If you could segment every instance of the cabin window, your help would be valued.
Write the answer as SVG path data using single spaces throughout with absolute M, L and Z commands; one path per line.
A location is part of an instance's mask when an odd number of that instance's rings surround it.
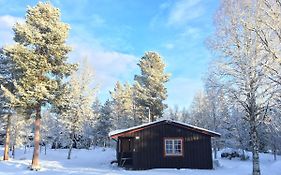
M 164 140 L 165 144 L 164 147 L 165 145 L 165 156 L 182 156 L 183 154 L 183 143 L 181 138 L 169 138 Z

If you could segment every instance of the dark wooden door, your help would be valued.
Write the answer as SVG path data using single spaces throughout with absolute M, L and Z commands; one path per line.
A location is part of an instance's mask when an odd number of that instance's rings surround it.
M 133 162 L 133 158 L 134 142 L 134 138 L 128 137 L 130 138 L 121 138 L 120 141 L 120 146 L 119 144 L 120 148 L 119 150 L 120 154 L 120 162 L 121 166 L 132 166 Z
M 133 152 L 134 147 L 133 140 L 134 142 L 133 138 L 123 138 L 119 140 L 121 141 L 120 148 L 120 152 Z

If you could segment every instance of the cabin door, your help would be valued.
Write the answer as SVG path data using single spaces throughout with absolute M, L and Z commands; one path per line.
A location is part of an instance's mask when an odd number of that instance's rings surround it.
M 131 137 L 126 138 L 128 137 L 124 138 L 120 138 L 119 143 L 120 162 L 121 166 L 129 166 L 133 164 L 133 157 L 134 143 L 134 139 L 135 138 Z
M 133 138 L 124 138 L 120 139 L 120 148 L 121 150 L 119 151 L 124 152 L 133 152 Z

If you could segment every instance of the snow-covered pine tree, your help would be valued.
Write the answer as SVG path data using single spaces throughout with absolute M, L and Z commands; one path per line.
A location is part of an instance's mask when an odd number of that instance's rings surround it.
M 114 126 L 115 129 L 126 128 L 134 126 L 136 122 L 134 117 L 133 104 L 133 92 L 131 87 L 127 82 L 124 86 L 118 81 L 115 86 L 114 90 L 110 92 L 112 100 L 112 102 L 113 114 L 112 114 Z
M 146 52 L 144 56 L 140 60 L 138 64 L 141 70 L 141 74 L 134 77 L 135 82 L 134 87 L 134 100 L 137 112 L 137 115 L 140 115 L 142 122 L 148 122 L 149 116 L 149 112 L 151 117 L 151 121 L 154 121 L 162 116 L 164 111 L 167 107 L 164 101 L 167 97 L 167 90 L 165 84 L 169 79 L 170 75 L 164 72 L 166 66 L 163 60 L 159 54 L 155 52 Z
M 98 100 L 97 96 L 92 105 L 93 117 L 92 121 L 90 123 L 86 123 L 86 125 L 88 126 L 84 127 L 84 131 L 83 138 L 84 145 L 86 148 L 90 148 L 92 146 L 96 146 L 98 143 L 98 135 L 97 131 L 98 132 L 96 128 L 98 124 L 98 120 L 100 119 L 102 105 L 99 99 Z
M 76 66 L 71 64 L 67 63 L 67 55 L 71 49 L 65 43 L 68 36 L 69 26 L 61 21 L 59 9 L 54 7 L 49 3 L 45 3 L 39 2 L 35 7 L 28 7 L 25 20 L 22 24 L 17 23 L 13 28 L 15 35 L 14 40 L 16 44 L 4 47 L 4 54 L 14 62 L 16 66 L 20 68 L 23 74 L 19 81 L 16 82 L 16 93 L 10 92 L 8 88 L 5 89 L 5 94 L 10 98 L 14 105 L 24 107 L 27 111 L 36 113 L 35 117 L 34 148 L 31 169 L 34 170 L 40 169 L 39 158 L 40 127 L 41 107 L 52 102 L 55 97 L 59 93 L 63 78 L 68 75 L 74 70 Z
M 174 108 L 169 108 L 168 111 L 167 118 L 175 121 L 181 121 L 181 113 L 180 113 L 178 105 L 175 105 Z
M 95 127 L 97 123 L 97 121 L 100 115 L 101 107 L 102 106 L 98 98 L 96 96 L 95 98 L 92 105 L 92 116 L 89 121 L 85 122 L 83 128 L 83 136 L 82 134 L 80 141 L 79 139 L 80 146 L 81 148 L 85 148 L 88 149 L 92 146 L 97 142 L 95 136 L 96 138 L 96 131 Z
M 3 54 L 3 50 L 1 48 L 0 51 L 0 81 L 1 87 L 3 86 L 13 93 L 15 92 L 15 86 L 13 85 L 13 81 L 17 81 L 19 78 L 21 74 L 19 69 L 17 69 L 15 65 L 11 59 Z M 2 88 L 0 90 L 0 113 L 1 117 L 5 117 L 2 119 L 6 120 L 5 139 L 4 153 L 3 160 L 8 160 L 9 158 L 9 153 L 8 155 L 9 150 L 10 140 L 10 136 L 11 124 L 12 120 L 11 118 L 15 112 L 15 107 L 11 104 L 10 100 L 6 97 Z
M 172 108 L 173 107 L 170 107 L 166 110 L 165 111 L 163 117 L 165 119 L 169 119 L 185 123 L 191 123 L 191 118 L 188 110 L 187 110 L 184 106 L 181 110 L 178 105 L 176 105 Z
M 190 114 L 188 110 L 184 107 L 181 111 L 180 121 L 185 123 L 189 123 L 190 118 Z
M 102 107 L 101 106 L 99 117 L 98 115 L 97 121 L 95 127 L 95 136 L 97 145 L 102 146 L 106 146 L 108 142 L 108 136 L 109 132 L 113 129 L 113 119 L 112 115 L 113 111 L 113 106 L 111 101 L 107 100 Z
M 69 150 L 68 154 L 67 159 L 71 159 L 71 153 L 73 146 L 78 146 L 78 141 L 83 134 L 85 123 L 91 122 L 93 115 L 92 105 L 95 99 L 96 88 L 93 84 L 94 77 L 93 72 L 86 60 L 84 60 L 80 68 L 77 72 L 72 75 L 68 85 L 64 90 L 61 96 L 56 100 L 60 115 L 59 116 L 59 120 L 62 124 L 64 129 L 63 133 L 66 134 L 66 138 L 68 139 L 68 144 Z
M 192 103 L 190 107 L 190 124 L 201 127 L 211 129 L 211 126 L 213 126 L 209 117 L 210 107 L 210 105 L 207 96 L 205 92 L 201 90 L 196 93 L 193 99 Z

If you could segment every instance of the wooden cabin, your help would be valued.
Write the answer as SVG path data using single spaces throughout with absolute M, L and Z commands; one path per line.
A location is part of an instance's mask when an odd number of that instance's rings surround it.
M 136 170 L 141 170 L 155 168 L 181 168 L 204 169 L 213 169 L 211 142 L 211 137 L 220 137 L 220 134 L 215 132 L 184 123 L 168 120 L 161 120 L 125 129 L 113 131 L 109 133 L 109 137 L 117 141 L 116 155 L 118 166 Z

